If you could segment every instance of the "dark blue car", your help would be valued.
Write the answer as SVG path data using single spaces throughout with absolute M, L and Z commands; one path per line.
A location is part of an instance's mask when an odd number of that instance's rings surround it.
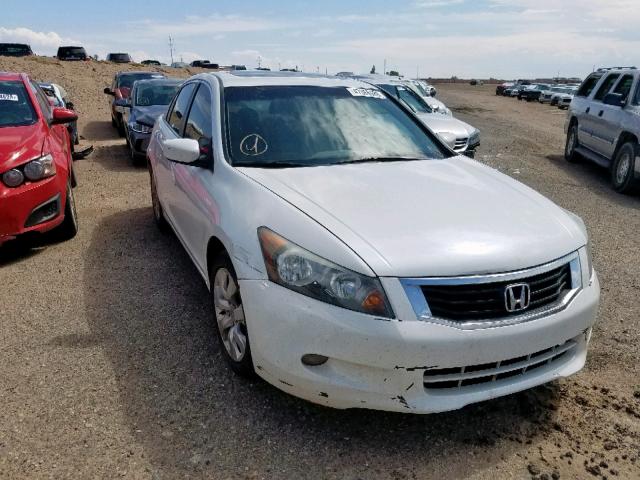
M 151 132 L 156 119 L 167 111 L 167 107 L 173 99 L 182 81 L 177 79 L 155 79 L 139 80 L 135 82 L 129 99 L 116 101 L 117 105 L 124 107 L 124 117 L 125 135 L 133 163 L 144 160 Z

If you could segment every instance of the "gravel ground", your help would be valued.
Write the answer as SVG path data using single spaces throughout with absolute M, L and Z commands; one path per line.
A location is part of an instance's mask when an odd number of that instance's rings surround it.
M 440 85 L 438 94 L 460 117 L 483 130 L 478 159 L 528 184 L 584 218 L 591 233 L 595 265 L 602 281 L 602 304 L 586 369 L 575 377 L 525 392 L 440 415 L 419 416 L 368 411 L 335 411 L 294 399 L 261 381 L 244 381 L 228 372 L 214 338 L 206 288 L 175 237 L 158 234 L 152 220 L 146 170 L 130 165 L 124 143 L 110 126 L 107 101 L 101 91 L 119 67 L 100 63 L 66 64 L 39 59 L 1 60 L 0 69 L 29 71 L 36 79 L 58 81 L 72 93 L 81 115 L 80 125 L 83 142 L 97 147 L 93 156 L 76 162 L 79 185 L 76 191 L 81 231 L 73 241 L 57 244 L 44 241 L 29 248 L 15 244 L 0 248 L 1 326 L 0 340 L 0 478 L 67 478 L 374 479 L 466 478 L 471 479 L 640 478 L 640 381 L 637 291 L 639 284 L 638 197 L 619 196 L 609 188 L 607 171 L 588 165 L 569 165 L 562 158 L 564 115 L 549 107 L 493 96 L 490 86 Z

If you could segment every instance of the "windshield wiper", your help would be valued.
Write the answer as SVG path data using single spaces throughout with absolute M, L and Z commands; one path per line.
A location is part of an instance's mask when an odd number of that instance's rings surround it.
M 369 157 L 353 160 L 349 160 L 341 162 L 338 162 L 338 164 L 349 164 L 362 163 L 385 162 L 412 161 L 429 160 L 425 157 L 390 157 L 380 156 L 378 157 Z
M 245 162 L 234 164 L 234 166 L 238 167 L 261 168 L 268 169 L 291 168 L 309 167 L 314 166 L 306 163 L 284 162 L 250 162 L 244 163 Z

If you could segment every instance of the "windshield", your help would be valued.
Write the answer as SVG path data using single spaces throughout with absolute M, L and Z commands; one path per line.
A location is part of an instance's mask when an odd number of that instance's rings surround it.
M 136 90 L 135 105 L 139 106 L 168 105 L 174 97 L 178 89 L 179 85 L 177 84 L 136 84 Z
M 155 73 L 150 72 L 148 73 L 122 74 L 118 76 L 117 88 L 126 88 L 131 89 L 135 81 L 139 80 L 155 78 L 162 78 L 163 75 Z
M 433 113 L 432 109 L 426 103 L 422 98 L 406 87 L 401 85 L 388 84 L 386 85 L 377 85 L 391 95 L 400 100 L 401 100 L 417 113 Z
M 0 81 L 0 127 L 9 127 L 31 125 L 37 121 L 37 116 L 23 83 L 19 81 Z
M 299 86 L 264 86 L 260 87 L 229 87 L 225 89 L 225 102 L 228 151 L 233 165 L 265 167 L 273 166 L 286 167 L 326 165 L 364 161 L 385 161 L 397 159 L 440 159 L 449 156 L 445 149 L 420 128 L 418 123 L 376 88 L 362 88 Z

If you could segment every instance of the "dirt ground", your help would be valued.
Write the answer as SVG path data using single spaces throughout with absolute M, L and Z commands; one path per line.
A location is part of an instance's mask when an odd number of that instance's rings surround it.
M 93 156 L 76 162 L 79 235 L 71 241 L 57 244 L 45 242 L 28 249 L 15 244 L 0 248 L 0 477 L 9 478 L 276 479 L 539 479 L 640 478 L 640 377 L 638 289 L 640 285 L 639 197 L 622 196 L 610 190 L 607 172 L 590 164 L 572 165 L 562 160 L 564 115 L 555 108 L 494 96 L 492 86 L 438 85 L 438 96 L 460 117 L 483 131 L 478 159 L 518 179 L 583 217 L 590 231 L 594 260 L 602 285 L 602 302 L 586 368 L 573 378 L 450 413 L 426 416 L 324 409 L 291 397 L 263 382 L 238 379 L 225 366 L 214 334 L 206 287 L 176 238 L 159 234 L 153 224 L 146 169 L 132 166 L 124 144 L 110 124 L 107 98 L 101 91 L 120 67 L 101 63 L 66 63 L 40 59 L 0 59 L 0 70 L 25 70 L 38 80 L 59 81 L 72 95 L 80 114 L 82 142 L 97 147 Z

